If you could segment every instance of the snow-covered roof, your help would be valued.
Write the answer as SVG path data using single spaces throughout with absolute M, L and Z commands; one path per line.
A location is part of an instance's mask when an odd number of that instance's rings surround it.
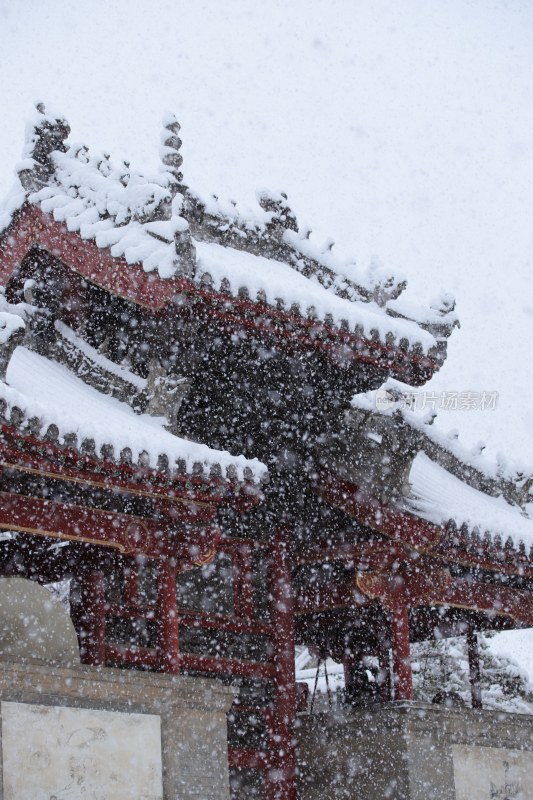
M 212 449 L 204 445 L 174 436 L 163 427 L 164 418 L 135 414 L 129 405 L 97 391 L 84 383 L 61 364 L 57 364 L 24 347 L 17 347 L 8 365 L 6 383 L 0 382 L 0 396 L 6 403 L 8 408 L 19 407 L 28 419 L 37 417 L 41 422 L 43 435 L 50 425 L 57 425 L 60 437 L 74 433 L 79 441 L 93 439 L 97 454 L 106 445 L 111 445 L 117 456 L 126 448 L 131 449 L 133 462 L 137 462 L 143 453 L 153 469 L 157 468 L 159 455 L 164 455 L 175 468 L 178 461 L 184 461 L 186 472 L 192 473 L 194 465 L 201 465 L 208 474 L 214 465 L 220 465 L 224 474 L 228 468 L 235 467 L 237 480 L 243 480 L 244 476 L 258 478 L 266 473 L 266 468 L 256 459 L 251 460 Z
M 507 461 L 493 462 L 480 451 L 470 452 L 453 436 L 446 436 L 433 424 L 435 412 L 415 410 L 411 388 L 389 378 L 381 389 L 359 394 L 353 398 L 351 410 L 347 412 L 342 433 L 336 438 L 333 456 L 326 455 L 325 463 L 367 493 L 414 515 L 450 530 L 460 529 L 466 537 L 479 536 L 496 545 L 498 540 L 511 541 L 513 548 L 520 549 L 522 543 L 528 548 L 533 547 L 533 471 Z
M 503 496 L 496 497 L 491 496 L 468 485 L 429 458 L 425 453 L 421 452 L 414 459 L 409 476 L 411 492 L 404 505 L 414 514 L 435 524 L 442 525 L 453 523 L 459 527 L 465 525 L 469 532 L 475 531 L 482 537 L 487 533 L 492 540 L 498 535 L 504 542 L 509 536 L 516 546 L 521 540 L 528 549 L 533 546 L 533 518 L 529 517 L 518 507 L 507 502 Z
M 0 380 L 0 400 L 3 419 L 10 423 L 15 416 L 17 427 L 23 430 L 31 424 L 31 433 L 43 437 L 51 426 L 55 426 L 60 443 L 68 441 L 68 448 L 81 448 L 84 442 L 91 442 L 95 453 L 113 453 L 117 460 L 126 449 L 133 464 L 138 462 L 155 469 L 161 469 L 161 463 L 168 464 L 167 470 L 171 473 L 213 474 L 227 477 L 232 480 L 249 480 L 258 481 L 266 478 L 266 468 L 259 460 L 235 456 L 174 435 L 165 429 L 166 418 L 136 413 L 128 404 L 98 391 L 64 366 L 23 346 L 12 349 L 17 343 L 17 334 L 24 335 L 27 320 L 36 310 L 26 303 L 10 304 L 0 294 L 0 342 L 2 346 L 2 368 L 6 373 L 5 380 Z M 142 379 L 110 363 L 103 364 L 106 369 L 110 366 L 137 389 L 142 389 Z M 102 362 L 108 362 L 85 344 L 84 355 Z M 60 333 L 67 338 L 78 339 L 62 324 Z
M 451 298 L 438 299 L 426 312 L 411 302 L 401 302 L 405 281 L 394 277 L 375 262 L 365 272 L 352 263 L 344 264 L 332 253 L 332 243 L 322 252 L 308 239 L 308 231 L 300 231 L 285 195 L 261 191 L 257 208 L 248 209 L 210 197 L 202 198 L 182 183 L 179 126 L 172 116 L 166 117 L 162 134 L 161 171 L 153 175 L 140 174 L 125 163 L 113 166 L 108 155 L 91 155 L 85 146 L 67 141 L 71 129 L 61 115 L 47 113 L 41 104 L 27 126 L 24 158 L 17 168 L 19 181 L 0 208 L 0 232 L 8 227 L 18 209 L 28 202 L 98 247 L 108 249 L 112 256 L 143 267 L 163 279 L 183 276 L 200 286 L 212 286 L 214 290 L 236 296 L 247 295 L 250 299 L 308 317 L 366 338 L 431 356 L 440 364 L 444 357 L 444 341 L 457 322 Z
M 460 440 L 456 430 L 445 432 L 433 423 L 437 415 L 434 406 L 439 400 L 429 387 L 421 392 L 414 392 L 411 387 L 390 377 L 379 389 L 357 394 L 352 398 L 351 405 L 353 409 L 400 421 L 420 435 L 418 439 L 419 445 L 429 456 L 441 461 L 446 459 L 454 469 L 462 473 L 467 481 L 483 485 L 485 492 L 491 494 L 502 494 L 511 502 L 522 504 L 527 501 L 528 476 L 533 476 L 533 467 L 500 454 L 497 460 L 489 458 L 484 451 L 484 443 L 480 441 L 476 448 L 469 449 Z M 474 399 L 476 403 L 494 402 L 489 393 L 478 393 Z M 449 395 L 457 395 L 453 400 L 462 403 L 461 393 L 450 391 Z M 465 405 L 473 400 L 464 396 Z

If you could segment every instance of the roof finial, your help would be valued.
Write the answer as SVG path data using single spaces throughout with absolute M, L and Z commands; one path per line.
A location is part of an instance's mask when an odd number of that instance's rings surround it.
M 37 113 L 27 126 L 23 156 L 23 161 L 18 170 L 21 183 L 27 191 L 34 191 L 45 185 L 54 171 L 54 166 L 51 156 L 54 151 L 67 152 L 66 141 L 70 133 L 70 128 L 65 118 L 58 114 L 47 112 L 44 103 L 38 101 L 35 105 Z
M 182 183 L 183 179 L 183 175 L 180 169 L 183 162 L 183 158 L 180 152 L 182 141 L 179 137 L 179 132 L 181 127 L 174 114 L 168 113 L 163 119 L 163 124 L 164 128 L 161 134 L 161 143 L 160 154 L 163 165 L 166 167 L 166 171 L 172 176 L 172 187 L 174 187 L 174 193 L 178 192 L 185 188 Z

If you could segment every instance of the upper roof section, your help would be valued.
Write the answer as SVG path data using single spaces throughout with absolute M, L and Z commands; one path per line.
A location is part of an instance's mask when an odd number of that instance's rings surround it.
M 375 265 L 365 272 L 353 264 L 342 264 L 329 247 L 320 253 L 300 228 L 284 194 L 260 191 L 257 208 L 244 210 L 233 202 L 223 203 L 216 197 L 202 198 L 182 182 L 179 125 L 173 116 L 166 116 L 161 136 L 161 169 L 155 176 L 138 173 L 127 163 L 113 165 L 108 155 L 92 155 L 84 145 L 70 143 L 68 121 L 39 105 L 27 127 L 23 159 L 17 166 L 18 182 L 0 208 L 0 268 L 0 283 L 7 283 L 8 273 L 30 245 L 40 245 L 80 272 L 91 256 L 98 263 L 87 277 L 130 300 L 152 307 L 163 306 L 178 294 L 230 311 L 285 336 L 300 337 L 325 351 L 341 364 L 368 358 L 409 383 L 424 383 L 445 359 L 446 340 L 457 323 L 452 297 L 442 297 L 426 310 L 401 295 L 407 283 Z

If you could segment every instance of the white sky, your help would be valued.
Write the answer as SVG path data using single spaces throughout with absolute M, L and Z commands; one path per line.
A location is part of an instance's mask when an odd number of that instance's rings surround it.
M 311 225 L 319 243 L 333 236 L 342 255 L 353 255 L 364 266 L 373 254 L 407 274 L 411 291 L 430 299 L 442 286 L 455 294 L 462 327 L 452 338 L 448 362 L 434 382 L 434 388 L 500 392 L 497 411 L 441 413 L 440 426 L 458 428 L 467 444 L 487 439 L 492 453 L 498 450 L 532 463 L 532 379 L 533 297 L 530 278 L 533 254 L 533 3 L 525 1 L 469 0 L 295 0 L 291 2 L 225 0 L 75 3 L 64 0 L 0 0 L 1 192 L 9 188 L 22 145 L 24 124 L 35 98 L 61 110 L 70 121 L 73 139 L 129 160 L 139 169 L 156 165 L 161 115 L 171 109 L 181 121 L 185 180 L 196 189 L 250 202 L 260 185 L 286 190 L 300 221 Z

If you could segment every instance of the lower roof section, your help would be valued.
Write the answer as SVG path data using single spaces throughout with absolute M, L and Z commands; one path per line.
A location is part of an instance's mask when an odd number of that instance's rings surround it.
M 116 458 L 123 450 L 130 449 L 132 461 L 146 460 L 146 466 L 157 468 L 160 456 L 166 457 L 171 471 L 180 463 L 180 470 L 188 473 L 209 472 L 216 466 L 223 476 L 229 472 L 238 480 L 249 479 L 257 482 L 266 475 L 266 467 L 256 459 L 249 459 L 209 448 L 205 445 L 175 436 L 164 428 L 165 418 L 135 413 L 127 404 L 93 389 L 66 368 L 24 347 L 19 347 L 14 351 L 7 370 L 6 383 L 0 383 L 0 396 L 10 408 L 19 408 L 27 419 L 38 419 L 43 435 L 51 424 L 57 427 L 60 439 L 74 435 L 76 441 L 93 440 L 97 454 L 105 447 L 112 448 Z

